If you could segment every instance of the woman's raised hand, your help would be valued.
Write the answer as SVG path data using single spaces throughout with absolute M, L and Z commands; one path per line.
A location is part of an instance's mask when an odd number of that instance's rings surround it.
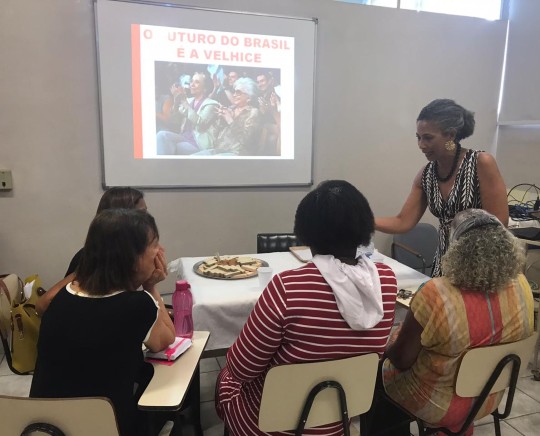
M 222 117 L 225 120 L 227 124 L 231 124 L 234 120 L 233 113 L 231 109 L 224 106 L 221 106 L 218 110 L 218 115 Z
M 185 100 L 186 100 L 187 96 L 186 97 L 185 89 L 181 86 L 177 84 L 173 84 L 170 89 L 171 94 L 173 95 L 175 103 L 176 102 L 181 102 Z
M 167 264 L 163 248 L 160 249 L 158 253 L 154 260 L 155 268 L 151 275 L 143 284 L 143 289 L 144 289 L 150 292 L 154 288 L 156 284 L 164 280 L 167 276 Z

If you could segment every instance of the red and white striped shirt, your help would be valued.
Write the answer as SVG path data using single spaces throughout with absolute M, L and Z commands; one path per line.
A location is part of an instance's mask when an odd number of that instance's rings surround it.
M 333 291 L 314 264 L 310 263 L 295 270 L 286 271 L 275 276 L 261 295 L 238 338 L 227 353 L 227 365 L 219 375 L 217 385 L 216 408 L 232 435 L 241 436 L 268 435 L 258 429 L 258 416 L 265 375 L 271 367 L 285 364 L 343 358 L 372 352 L 383 353 L 393 324 L 397 285 L 393 271 L 384 264 L 376 264 L 380 279 L 384 313 L 383 319 L 374 327 L 368 330 L 357 331 L 350 328 L 339 312 Z M 304 434 L 332 436 L 343 435 L 341 422 L 332 425 L 306 430 Z M 285 432 L 271 435 L 290 435 L 294 433 Z

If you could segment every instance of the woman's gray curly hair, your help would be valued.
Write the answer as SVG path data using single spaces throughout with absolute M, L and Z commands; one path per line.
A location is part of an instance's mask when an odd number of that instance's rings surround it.
M 243 77 L 236 80 L 234 84 L 234 90 L 238 90 L 246 94 L 251 98 L 256 97 L 258 93 L 257 83 L 250 78 Z
M 472 209 L 458 213 L 452 224 L 450 247 L 442 259 L 442 273 L 454 286 L 471 290 L 486 291 L 496 291 L 503 288 L 521 272 L 525 263 L 525 253 L 524 246 L 509 232 L 502 225 L 494 216 L 482 210 L 476 209 Z

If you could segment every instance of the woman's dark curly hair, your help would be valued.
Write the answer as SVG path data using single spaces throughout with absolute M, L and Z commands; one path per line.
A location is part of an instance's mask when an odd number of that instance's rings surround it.
M 317 188 L 306 195 L 300 203 L 297 209 L 295 219 L 294 232 L 298 238 L 303 243 L 309 246 L 318 254 L 333 254 L 362 245 L 368 245 L 374 230 L 374 217 L 367 200 L 354 186 L 344 180 L 329 180 L 321 183 Z

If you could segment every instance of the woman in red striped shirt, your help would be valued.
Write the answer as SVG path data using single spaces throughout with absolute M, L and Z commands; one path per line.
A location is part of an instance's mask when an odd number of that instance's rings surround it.
M 373 352 L 383 354 L 393 322 L 397 287 L 394 273 L 387 265 L 373 262 L 364 255 L 356 256 L 357 246 L 369 244 L 374 228 L 373 214 L 365 197 L 347 181 L 325 181 L 302 200 L 296 212 L 294 231 L 298 238 L 310 247 L 314 256 L 312 261 L 302 267 L 275 275 L 263 292 L 238 338 L 227 353 L 227 365 L 219 375 L 216 388 L 216 409 L 231 435 L 240 436 L 266 435 L 258 427 L 258 417 L 262 390 L 266 373 L 273 366 L 293 363 L 337 359 Z M 303 434 L 332 436 L 343 435 L 341 422 L 308 430 Z M 293 432 L 272 433 L 272 435 L 287 435 Z

